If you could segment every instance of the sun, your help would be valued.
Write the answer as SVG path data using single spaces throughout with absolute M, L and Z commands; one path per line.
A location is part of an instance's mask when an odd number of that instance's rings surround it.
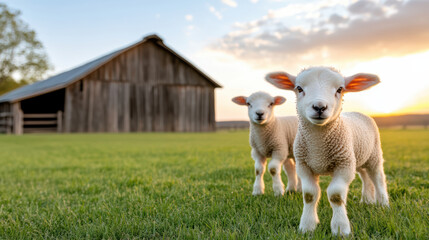
M 429 102 L 429 98 L 426 93 L 429 89 L 429 82 L 427 77 L 427 62 L 429 62 L 429 51 L 400 57 L 387 57 L 362 63 L 356 65 L 352 69 L 348 69 L 350 73 L 365 72 L 376 74 L 380 77 L 381 82 L 369 90 L 358 93 L 350 97 L 355 104 L 359 105 L 363 112 L 374 115 L 381 114 L 390 114 L 409 113 L 429 111 L 428 104 L 423 104 L 423 102 Z

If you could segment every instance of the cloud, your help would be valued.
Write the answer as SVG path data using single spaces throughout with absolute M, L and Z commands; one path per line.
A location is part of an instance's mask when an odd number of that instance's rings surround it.
M 386 56 L 401 56 L 424 51 L 429 49 L 429 19 L 426 14 L 429 7 L 429 1 L 411 0 L 404 2 L 391 0 L 381 3 L 365 0 L 361 0 L 343 8 L 340 14 L 334 11 L 338 6 L 336 1 L 325 1 L 324 7 L 320 3 L 318 8 L 329 13 L 324 19 L 312 19 L 308 28 L 300 27 L 290 27 L 281 21 L 281 17 L 293 16 L 290 7 L 271 13 L 259 20 L 245 23 L 238 23 L 234 24 L 234 30 L 212 45 L 213 49 L 224 51 L 238 58 L 255 64 L 262 67 L 270 65 L 284 66 L 301 64 L 305 66 L 309 65 L 334 64 L 347 61 L 352 62 L 365 61 Z M 304 4 L 298 8 L 298 12 L 306 10 L 318 10 L 315 8 Z
M 365 14 L 382 15 L 384 12 L 382 6 L 379 5 L 375 2 L 371 0 L 361 0 L 351 4 L 348 8 L 349 12 L 353 14 Z
M 260 0 L 249 0 L 253 3 L 256 3 Z
M 211 13 L 213 13 L 220 21 L 222 18 L 222 14 L 218 11 L 212 6 L 210 6 L 209 9 Z
M 222 2 L 223 3 L 231 7 L 237 7 L 237 3 L 233 0 L 221 0 Z
M 328 22 L 333 24 L 336 25 L 346 23 L 348 22 L 348 18 L 346 17 L 344 17 L 338 14 L 334 13 L 335 14 L 332 14 L 329 18 Z
M 345 2 L 341 0 L 320 0 L 322 1 L 318 1 L 309 3 L 304 3 L 289 4 L 285 7 L 269 11 L 268 15 L 275 18 L 281 18 L 299 15 L 300 14 L 308 14 L 312 15 L 315 13 L 319 12 L 324 9 L 339 5 L 345 5 Z
M 193 16 L 189 14 L 185 16 L 185 19 L 188 21 L 192 21 L 193 20 Z

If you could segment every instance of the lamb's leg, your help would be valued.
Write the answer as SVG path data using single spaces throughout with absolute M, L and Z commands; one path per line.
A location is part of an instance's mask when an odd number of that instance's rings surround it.
M 298 180 L 295 167 L 295 163 L 294 163 L 293 159 L 289 158 L 285 160 L 285 161 L 283 164 L 283 169 L 285 172 L 287 176 L 288 180 L 286 191 L 297 191 L 297 186 Z
M 389 201 L 386 182 L 386 178 L 384 172 L 383 165 L 383 160 L 381 157 L 381 161 L 379 161 L 377 165 L 374 166 L 374 168 L 369 168 L 367 169 L 369 177 L 371 178 L 374 184 L 375 188 L 375 195 L 377 202 L 381 204 L 383 206 L 389 206 Z
M 262 156 L 256 151 L 252 148 L 251 155 L 255 162 L 255 175 L 256 175 L 254 184 L 253 189 L 253 195 L 259 195 L 264 194 L 265 186 L 263 178 L 264 172 L 265 174 L 266 164 L 266 158 Z
M 319 176 L 315 176 L 311 171 L 306 165 L 300 164 L 297 162 L 296 170 L 301 180 L 304 206 L 303 211 L 300 222 L 299 229 L 302 233 L 314 231 L 319 221 L 317 213 L 317 208 L 318 202 L 320 198 L 320 188 L 318 183 L 319 179 Z
M 362 181 L 362 195 L 361 202 L 369 204 L 373 204 L 376 202 L 375 197 L 375 192 L 374 185 L 367 172 L 366 169 L 359 169 L 358 172 L 360 177 Z
M 273 185 L 274 195 L 277 196 L 281 196 L 283 195 L 285 191 L 284 189 L 284 185 L 281 178 L 281 167 L 283 163 L 284 159 L 285 158 L 280 158 L 273 155 L 273 157 L 269 164 L 268 165 L 268 169 L 271 175 L 272 175 Z
M 355 172 L 354 168 L 352 169 L 341 169 L 335 170 L 333 176 L 332 180 L 327 189 L 328 198 L 331 206 L 333 210 L 333 214 L 331 222 L 331 230 L 334 235 L 340 235 L 345 236 L 349 235 L 351 231 L 350 224 L 348 217 L 347 218 L 346 204 L 348 188 L 355 176 Z

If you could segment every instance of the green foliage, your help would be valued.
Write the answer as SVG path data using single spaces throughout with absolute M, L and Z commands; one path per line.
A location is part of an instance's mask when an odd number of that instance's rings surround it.
M 21 20 L 19 11 L 11 10 L 4 4 L 0 3 L 0 94 L 25 84 L 33 82 L 42 78 L 45 73 L 50 67 L 41 42 L 36 38 L 36 34 L 33 30 L 29 29 L 28 25 Z M 12 83 L 17 80 L 16 84 Z
M 28 82 L 24 80 L 16 81 L 12 78 L 8 77 L 8 78 L 3 79 L 3 81 L 0 81 L 0 95 L 1 95 L 14 89 L 28 84 Z
M 154 134 L 91 134 L 0 136 L 0 239 L 43 239 L 50 238 L 73 239 L 162 239 L 307 239 L 330 239 L 330 220 L 332 213 L 325 191 L 331 177 L 320 178 L 323 192 L 318 211 L 321 222 L 314 234 L 302 235 L 297 231 L 303 204 L 302 196 L 298 194 L 288 194 L 279 198 L 273 196 L 270 174 L 265 174 L 266 194 L 257 198 L 251 195 L 254 176 L 247 131 L 185 134 L 176 133 Z M 426 239 L 429 235 L 429 130 L 383 130 L 382 137 L 386 161 L 385 166 L 391 203 L 390 209 L 360 204 L 361 181 L 356 178 L 350 188 L 347 208 L 353 231 L 353 239 Z

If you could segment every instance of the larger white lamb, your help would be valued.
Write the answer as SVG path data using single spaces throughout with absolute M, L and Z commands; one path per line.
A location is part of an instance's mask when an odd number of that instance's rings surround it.
M 251 155 L 255 162 L 255 172 L 256 176 L 253 191 L 253 195 L 259 195 L 264 193 L 265 185 L 264 186 L 263 176 L 265 172 L 266 159 L 270 157 L 272 158 L 268 166 L 269 171 L 272 176 L 274 195 L 279 196 L 285 194 L 284 185 L 281 179 L 281 165 L 288 176 L 288 180 L 287 191 L 301 191 L 301 185 L 296 175 L 295 164 L 293 157 L 293 144 L 297 130 L 298 125 L 298 121 L 297 117 L 274 117 L 274 106 L 282 104 L 287 100 L 279 96 L 273 97 L 264 92 L 256 92 L 248 97 L 240 96 L 233 98 L 232 101 L 239 105 L 243 105 L 248 107 L 248 113 L 250 121 L 250 135 L 249 140 L 252 148 Z
M 332 180 L 327 189 L 328 198 L 333 211 L 331 223 L 331 230 L 334 235 L 348 235 L 351 231 L 345 205 L 349 186 L 358 171 L 363 183 L 362 194 L 362 202 L 373 203 L 377 201 L 384 206 L 388 206 L 389 202 L 383 166 L 383 159 L 378 128 L 373 120 L 369 117 L 360 113 L 341 113 L 342 107 L 342 100 L 344 93 L 362 91 L 380 82 L 376 75 L 361 73 L 345 78 L 334 69 L 323 67 L 313 67 L 302 71 L 297 77 L 287 73 L 279 72 L 268 74 L 266 80 L 279 88 L 294 91 L 297 97 L 297 109 L 299 121 L 298 131 L 294 146 L 297 174 L 301 178 L 304 206 L 299 228 L 302 232 L 313 231 L 319 221 L 317 214 L 317 204 L 320 198 L 319 175 L 332 175 Z

